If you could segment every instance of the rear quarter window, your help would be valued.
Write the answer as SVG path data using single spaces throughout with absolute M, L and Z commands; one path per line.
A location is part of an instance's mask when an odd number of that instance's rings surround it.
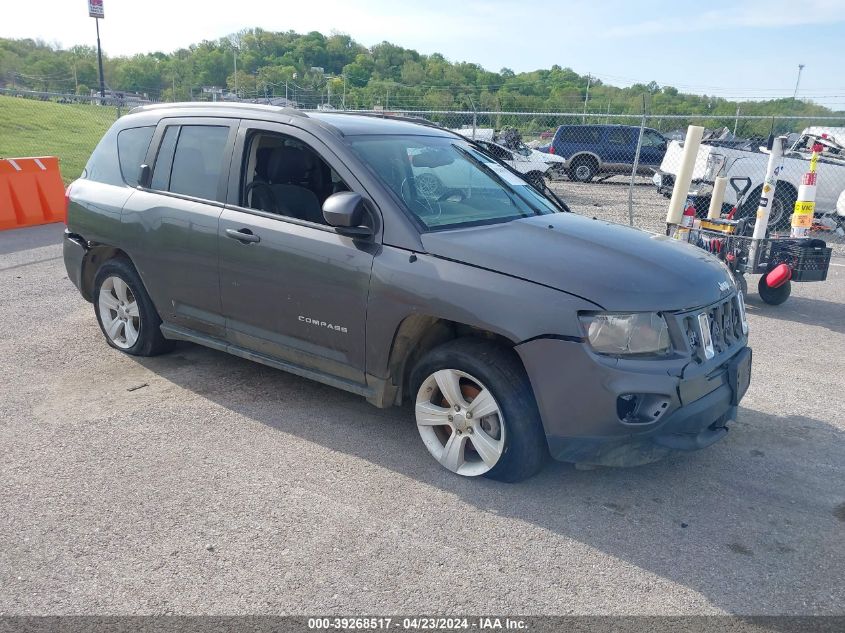
M 134 187 L 138 185 L 139 166 L 143 163 L 156 126 L 146 126 L 148 127 L 128 128 L 120 131 L 117 138 L 118 154 L 120 169 L 123 180 L 127 185 Z
M 601 142 L 602 132 L 601 128 L 593 126 L 570 126 L 561 129 L 560 137 L 560 141 L 565 143 L 582 144 L 597 144 Z

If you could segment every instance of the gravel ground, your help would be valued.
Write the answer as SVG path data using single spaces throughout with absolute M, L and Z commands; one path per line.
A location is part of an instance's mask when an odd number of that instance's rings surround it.
M 574 212 L 622 224 L 629 224 L 629 192 L 630 176 L 614 176 L 608 180 L 600 182 L 581 183 L 565 180 L 552 182 L 552 189 L 564 199 Z M 632 198 L 633 206 L 633 225 L 639 228 L 658 233 L 664 233 L 666 228 L 665 219 L 669 200 L 659 193 L 649 177 L 637 177 Z M 834 234 L 817 236 L 826 240 L 836 256 L 845 257 L 845 239 Z
M 480 613 L 553 614 L 842 614 L 845 603 L 845 426 L 842 381 L 845 362 L 845 261 L 838 258 L 826 283 L 796 285 L 793 297 L 781 307 L 766 307 L 753 292 L 749 300 L 755 363 L 752 384 L 730 435 L 714 447 L 635 469 L 582 471 L 552 463 L 539 476 L 517 485 L 456 478 L 433 463 L 419 440 L 409 409 L 376 410 L 358 397 L 217 352 L 186 344 L 164 357 L 137 360 L 107 347 L 91 309 L 66 278 L 59 243 L 61 227 L 49 226 L 0 234 L 0 614 Z

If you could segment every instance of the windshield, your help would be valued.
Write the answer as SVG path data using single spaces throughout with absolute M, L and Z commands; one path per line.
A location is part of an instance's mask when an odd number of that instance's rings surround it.
M 430 230 L 500 222 L 559 211 L 552 204 L 521 179 L 488 156 L 458 138 L 412 136 L 362 136 L 349 139 L 355 151 L 387 186 L 403 201 L 408 209 Z

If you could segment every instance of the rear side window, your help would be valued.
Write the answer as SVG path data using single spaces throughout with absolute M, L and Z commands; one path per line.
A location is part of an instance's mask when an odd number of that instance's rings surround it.
M 625 128 L 613 128 L 609 131 L 608 138 L 608 142 L 612 144 L 623 145 L 633 145 L 632 130 Z
M 147 127 L 129 128 L 119 132 L 117 139 L 119 163 L 122 177 L 125 183 L 133 187 L 138 185 L 139 166 L 143 163 L 156 126 Z
M 598 144 L 601 139 L 601 128 L 593 126 L 572 126 L 562 128 L 560 138 L 563 143 L 587 144 Z
M 165 191 L 169 189 L 171 170 L 176 143 L 179 133 L 180 128 L 176 126 L 167 127 L 159 149 L 154 168 L 151 184 L 151 188 Z
M 229 134 L 229 126 L 186 125 L 168 127 L 165 132 L 158 155 L 153 173 L 152 188 L 210 200 L 218 200 L 218 187 L 223 169 L 225 151 Z

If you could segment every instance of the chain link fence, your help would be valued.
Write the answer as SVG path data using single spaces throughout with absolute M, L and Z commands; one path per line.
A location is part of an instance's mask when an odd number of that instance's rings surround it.
M 736 219 L 755 217 L 769 158 L 767 142 L 770 135 L 786 136 L 786 152 L 777 169 L 778 182 L 768 224 L 772 234 L 789 234 L 792 214 L 804 174 L 809 170 L 813 146 L 820 143 L 822 150 L 817 167 L 816 214 L 811 234 L 827 241 L 845 245 L 845 217 L 836 213 L 845 203 L 845 117 L 815 118 L 747 116 L 725 117 L 664 114 L 639 115 L 518 112 L 393 111 L 389 114 L 421 118 L 472 138 L 523 174 L 552 188 L 575 212 L 663 233 L 668 204 L 681 163 L 688 125 L 696 125 L 706 128 L 696 159 L 689 196 L 700 218 L 707 215 L 716 176 L 724 176 L 728 181 L 721 214 Z
M 785 116 L 694 116 L 671 114 L 624 115 L 569 112 L 515 112 L 420 110 L 378 110 L 380 115 L 412 117 L 450 129 L 476 141 L 534 182 L 550 187 L 577 213 L 664 233 L 668 202 L 682 158 L 684 140 L 688 125 L 702 126 L 706 130 L 696 161 L 689 195 L 700 217 L 706 216 L 715 177 L 724 175 L 729 180 L 722 212 L 736 219 L 755 216 L 768 160 L 766 141 L 770 134 L 787 136 L 787 151 L 778 169 L 778 183 L 770 217 L 770 231 L 787 235 L 803 174 L 809 169 L 812 146 L 821 142 L 823 151 L 819 160 L 813 235 L 835 245 L 835 254 L 845 256 L 845 216 L 837 214 L 837 203 L 845 190 L 845 116 L 810 119 Z M 64 179 L 68 183 L 80 174 L 93 148 L 111 124 L 141 102 L 115 92 L 105 98 L 26 91 L 0 91 L 0 156 L 59 155 Z

